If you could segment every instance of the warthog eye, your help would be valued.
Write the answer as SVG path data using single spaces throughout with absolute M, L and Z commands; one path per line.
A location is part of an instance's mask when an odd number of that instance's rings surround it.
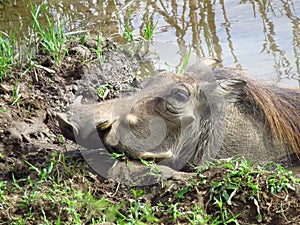
M 170 112 L 173 114 L 179 114 L 187 101 L 189 100 L 190 93 L 186 87 L 182 85 L 182 86 L 172 89 L 167 101 L 165 101 L 165 108 Z
M 189 99 L 189 92 L 185 89 L 181 88 L 177 88 L 173 90 L 171 94 L 171 97 L 177 100 L 177 101 L 184 102 L 188 101 Z

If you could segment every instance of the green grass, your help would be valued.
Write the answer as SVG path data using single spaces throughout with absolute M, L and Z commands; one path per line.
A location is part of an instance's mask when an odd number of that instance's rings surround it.
M 6 211 L 11 213 L 11 224 L 35 224 L 38 220 L 44 224 L 97 224 L 101 223 L 130 224 L 159 224 L 167 221 L 176 224 L 184 223 L 195 224 L 238 224 L 236 219 L 239 218 L 239 214 L 233 214 L 228 207 L 234 204 L 233 200 L 238 193 L 245 192 L 248 200 L 253 202 L 257 208 L 258 222 L 262 220 L 260 209 L 261 199 L 265 193 L 278 193 L 294 189 L 294 184 L 300 182 L 293 178 L 292 174 L 279 167 L 276 172 L 269 173 L 260 167 L 255 167 L 245 160 L 220 162 L 209 167 L 222 167 L 224 174 L 216 181 L 208 183 L 208 178 L 199 171 L 198 175 L 188 182 L 184 182 L 176 192 L 172 191 L 172 184 L 167 190 L 160 192 L 161 197 L 170 195 L 166 200 L 151 204 L 145 200 L 152 189 L 134 188 L 129 189 L 124 199 L 116 201 L 112 194 L 108 195 L 99 194 L 95 185 L 100 185 L 89 174 L 86 163 L 67 163 L 63 154 L 54 153 L 48 164 L 45 168 L 38 168 L 26 160 L 27 169 L 32 174 L 16 180 L 15 175 L 11 176 L 13 181 L 10 185 L 5 181 L 0 181 L 0 199 L 1 205 Z M 199 190 L 204 187 L 209 196 L 209 201 L 204 204 L 211 204 L 216 208 L 212 214 L 208 215 L 201 204 L 185 199 L 192 193 L 200 194 Z M 267 183 L 258 182 L 264 176 L 268 178 L 263 180 Z M 262 188 L 266 184 L 267 189 Z M 208 170 L 208 167 L 202 171 Z M 22 213 L 13 213 L 17 211 Z
M 286 170 L 279 165 L 277 165 L 277 171 L 267 171 L 262 167 L 258 166 L 254 166 L 249 162 L 245 160 L 233 160 L 219 164 L 226 168 L 226 172 L 221 180 L 215 181 L 210 184 L 210 200 L 215 205 L 217 209 L 212 216 L 215 219 L 211 220 L 213 224 L 220 224 L 236 223 L 236 219 L 240 216 L 239 214 L 233 215 L 227 207 L 233 205 L 233 199 L 242 194 L 250 201 L 252 201 L 256 208 L 257 214 L 257 222 L 261 222 L 263 220 L 260 207 L 262 197 L 268 193 L 272 195 L 283 191 L 288 192 L 288 190 L 295 191 L 295 184 L 300 182 L 294 178 L 292 172 Z
M 46 3 L 42 5 L 33 5 L 32 8 L 33 28 L 35 36 L 36 35 L 35 39 L 41 38 L 41 42 L 42 50 L 51 55 L 57 65 L 60 65 L 63 59 L 68 51 L 66 37 L 65 39 L 63 29 L 63 25 L 60 21 L 58 17 L 56 21 L 53 20 L 46 14 L 47 26 L 42 25 L 38 19 L 45 13 L 47 7 Z
M 153 22 L 153 18 L 149 18 L 146 22 L 144 28 L 142 29 L 141 30 L 139 34 L 136 34 L 134 27 L 131 22 L 131 16 L 130 12 L 126 17 L 127 19 L 123 22 L 118 12 L 116 12 L 117 17 L 123 29 L 123 37 L 129 47 L 129 49 L 128 49 L 132 57 L 136 54 L 140 55 L 140 57 L 142 57 L 149 52 L 150 42 L 153 38 L 156 29 L 159 21 Z
M 148 41 L 151 41 L 153 37 L 154 33 L 158 23 L 158 21 L 155 21 L 157 22 L 153 24 L 153 19 L 151 18 L 147 20 L 146 26 L 144 30 L 143 38 Z
M 156 208 L 154 208 L 148 204 L 142 201 L 141 197 L 145 194 L 143 190 L 138 190 L 132 189 L 132 193 L 134 194 L 134 199 L 129 199 L 129 211 L 130 212 L 125 215 L 121 213 L 120 214 L 122 219 L 125 223 L 134 224 L 155 224 L 159 222 L 159 219 L 154 215 L 155 209 Z
M 11 67 L 14 62 L 15 50 L 15 35 L 13 34 L 9 36 L 9 35 L 1 31 L 0 32 L 0 81 L 2 81 L 3 77 L 9 72 L 10 72 Z
M 186 68 L 186 67 L 188 64 L 190 57 L 191 51 L 191 47 L 190 45 L 188 52 L 183 61 L 179 71 L 179 74 L 182 75 L 184 71 Z
M 0 182 L 0 199 L 6 210 L 13 211 L 16 209 L 10 207 L 10 195 L 14 196 L 16 194 L 20 197 L 18 201 L 13 207 L 17 206 L 24 213 L 22 217 L 16 215 L 12 215 L 12 224 L 30 224 L 41 219 L 44 224 L 60 224 L 62 220 L 65 222 L 61 224 L 82 224 L 86 221 L 95 221 L 90 224 L 94 224 L 107 221 L 106 217 L 114 218 L 117 212 L 112 209 L 116 206 L 111 206 L 110 202 L 102 198 L 95 198 L 87 189 L 86 191 L 82 190 L 76 186 L 76 182 L 72 178 L 76 177 L 75 171 L 71 171 L 65 163 L 61 154 L 60 156 L 60 160 L 54 157 L 50 160 L 48 167 L 39 169 L 27 161 L 25 161 L 28 166 L 28 170 L 32 170 L 34 175 L 36 174 L 37 179 L 34 179 L 30 176 L 17 180 L 13 177 L 13 182 L 11 186 L 8 186 L 6 182 Z M 63 168 L 69 170 L 69 180 L 65 180 L 61 175 L 59 168 Z M 72 184 L 74 184 L 76 188 L 72 188 Z M 38 217 L 43 214 L 42 218 Z M 92 185 L 92 183 L 88 183 L 88 185 Z M 43 208 L 46 206 L 51 208 Z
M 134 33 L 134 29 L 130 22 L 130 14 L 128 19 L 123 23 L 122 23 L 119 18 L 120 23 L 123 24 L 123 30 L 124 28 L 123 37 L 129 42 L 134 42 L 139 39 L 142 38 L 143 40 L 150 41 L 152 40 L 154 34 L 157 27 L 158 22 L 157 20 L 154 24 L 153 21 L 152 17 L 148 19 L 145 26 L 143 30 L 144 30 L 143 33 L 138 36 L 135 37 Z
M 28 166 L 28 170 L 32 170 L 36 178 L 32 178 L 32 175 L 18 180 L 13 176 L 13 183 L 8 186 L 6 181 L 0 181 L 0 199 L 6 211 L 13 212 L 18 209 L 23 212 L 22 216 L 19 214 L 11 214 L 11 224 L 34 224 L 38 221 L 42 220 L 44 224 L 97 224 L 107 222 L 116 222 L 119 224 L 150 224 L 159 220 L 154 216 L 152 207 L 140 200 L 144 193 L 140 190 L 131 190 L 136 198 L 126 202 L 112 202 L 111 200 L 101 197 L 96 197 L 88 190 L 93 188 L 93 183 L 87 180 L 84 183 L 87 189 L 83 189 L 77 185 L 76 180 L 84 178 L 84 173 L 80 175 L 76 175 L 78 171 L 69 171 L 69 175 L 64 174 L 62 168 L 69 170 L 69 166 L 65 164 L 62 154 L 58 158 L 54 155 L 46 168 L 39 168 L 26 161 L 25 161 Z M 86 164 L 77 164 L 75 167 L 82 169 Z M 129 211 L 123 209 L 128 203 Z M 17 199 L 11 199 L 16 195 L 20 197 Z
M 64 36 L 63 28 L 63 24 L 61 24 L 59 18 L 56 20 L 52 20 L 45 12 L 48 5 L 44 4 L 38 6 L 33 4 L 31 13 L 33 20 L 33 33 L 29 40 L 27 44 L 20 41 L 16 42 L 15 33 L 9 34 L 0 31 L 0 83 L 5 76 L 11 72 L 12 68 L 16 62 L 16 56 L 25 56 L 19 59 L 21 65 L 21 60 L 30 62 L 27 69 L 18 77 L 21 77 L 27 73 L 35 66 L 39 66 L 34 62 L 34 54 L 30 46 L 33 42 L 36 46 L 36 53 L 41 51 L 45 54 L 49 54 L 53 59 L 56 65 L 60 65 L 62 61 L 68 52 L 67 40 Z M 42 25 L 40 21 L 42 15 L 46 17 L 46 24 Z M 22 52 L 18 51 L 17 46 L 22 45 Z
M 20 81 L 16 80 L 15 81 L 14 87 L 11 94 L 11 103 L 12 101 L 11 105 L 17 105 L 18 107 L 18 103 L 21 97 L 21 95 L 19 91 L 19 82 Z
M 102 44 L 103 40 L 100 34 L 98 34 L 97 37 L 97 45 L 95 50 L 94 48 L 94 52 L 97 54 L 98 58 L 101 58 L 102 56 L 103 51 L 102 48 Z
M 5 194 L 5 191 L 4 191 L 6 187 L 7 183 L 7 181 L 0 181 L 0 202 L 2 202 Z
M 133 42 L 135 41 L 133 32 L 134 30 L 132 26 L 130 25 L 129 18 L 123 25 L 124 31 L 123 36 L 125 39 L 126 40 L 129 42 Z

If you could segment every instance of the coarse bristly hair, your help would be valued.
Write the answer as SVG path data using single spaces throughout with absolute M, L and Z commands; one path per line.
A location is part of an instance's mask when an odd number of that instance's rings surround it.
M 272 134 L 279 145 L 280 144 L 288 157 L 292 152 L 300 159 L 300 90 L 292 89 L 288 89 L 269 86 L 265 86 L 260 84 L 255 80 L 243 74 L 241 78 L 246 79 L 247 83 L 243 89 L 243 91 L 250 103 L 256 106 L 260 110 L 264 117 L 267 124 L 270 128 Z

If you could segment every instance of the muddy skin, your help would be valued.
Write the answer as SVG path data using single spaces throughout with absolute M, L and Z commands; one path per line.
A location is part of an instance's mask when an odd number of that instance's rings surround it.
M 300 156 L 300 92 L 296 90 L 285 89 L 263 86 L 245 75 L 241 71 L 233 69 L 215 69 L 217 61 L 210 59 L 203 59 L 193 65 L 182 75 L 163 73 L 150 80 L 142 91 L 131 96 L 92 105 L 82 105 L 79 100 L 71 106 L 67 114 L 58 114 L 58 119 L 61 130 L 66 137 L 74 140 L 79 144 L 88 148 L 106 148 L 111 152 L 125 152 L 128 157 L 133 158 L 155 159 L 159 163 L 170 167 L 175 170 L 186 170 L 191 167 L 200 165 L 214 159 L 225 158 L 240 155 L 255 163 L 265 164 L 271 161 L 292 164 L 292 159 Z

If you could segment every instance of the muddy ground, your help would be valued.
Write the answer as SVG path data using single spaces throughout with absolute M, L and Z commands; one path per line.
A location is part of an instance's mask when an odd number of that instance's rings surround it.
M 112 89 L 106 93 L 105 99 L 118 97 L 121 93 L 138 88 L 141 80 L 135 77 L 133 71 L 138 69 L 138 61 L 142 59 L 107 40 L 102 47 L 103 52 L 100 60 L 92 50 L 96 48 L 96 41 L 86 40 L 84 45 L 74 42 L 70 44 L 69 53 L 59 66 L 55 65 L 51 57 L 43 54 L 38 54 L 36 58 L 37 66 L 20 78 L 26 67 L 13 69 L 10 76 L 6 76 L 0 84 L 0 181 L 7 181 L 7 185 L 13 187 L 16 180 L 29 179 L 37 182 L 40 178 L 38 171 L 31 168 L 48 168 L 50 163 L 54 161 L 58 162 L 52 172 L 53 176 L 58 177 L 73 189 L 91 192 L 96 199 L 106 198 L 113 203 L 120 203 L 125 202 L 118 210 L 125 216 L 130 210 L 132 200 L 137 202 L 137 197 L 131 192 L 132 188 L 114 181 L 101 179 L 88 167 L 78 151 L 81 147 L 62 137 L 54 113 L 64 111 L 69 104 L 73 103 L 77 96 L 83 95 L 83 103 L 88 103 L 102 101 L 98 93 L 99 85 L 108 83 Z M 204 169 L 201 175 L 195 176 L 191 180 L 170 178 L 161 183 L 138 188 L 145 193 L 139 200 L 152 206 L 157 206 L 158 210 L 154 213 L 157 220 L 144 219 L 145 224 L 153 223 L 166 224 L 188 224 L 189 220 L 182 213 L 177 215 L 175 211 L 170 212 L 168 206 L 177 206 L 172 208 L 184 212 L 195 212 L 195 205 L 212 217 L 209 223 L 211 223 L 220 209 L 211 197 L 212 188 L 211 184 L 221 181 L 227 173 L 230 168 L 221 165 Z M 249 200 L 250 187 L 245 187 L 238 192 L 230 205 L 224 203 L 224 207 L 228 209 L 233 215 L 240 214 L 237 220 L 240 224 L 300 224 L 300 195 L 298 186 L 288 189 L 276 194 L 271 194 L 265 181 L 272 172 L 266 172 L 256 179 L 266 191 L 260 196 L 259 207 L 262 219 L 258 215 L 258 208 L 254 201 Z M 33 202 L 26 207 L 20 206 L 23 196 L 21 190 L 10 191 L 8 187 L 5 191 L 6 196 L 1 204 L 0 218 L 1 224 L 10 224 L 18 218 L 25 218 L 28 209 L 32 210 L 34 216 L 26 220 L 28 224 L 38 224 L 43 223 L 42 217 L 45 213 L 50 221 L 57 221 L 58 209 L 62 210 L 60 220 L 63 225 L 71 221 L 69 212 L 64 212 L 64 205 L 46 201 Z M 19 77 L 18 83 L 20 99 L 16 103 L 12 95 L 16 86 L 16 77 Z M 91 218 L 86 218 L 85 224 L 93 223 Z M 65 163 L 59 163 L 63 154 Z M 47 181 L 42 186 L 47 190 Z M 86 216 L 82 211 L 81 219 Z M 21 188 L 24 182 L 18 182 Z M 88 187 L 87 181 L 93 185 Z M 190 218 L 196 215 L 190 213 Z

